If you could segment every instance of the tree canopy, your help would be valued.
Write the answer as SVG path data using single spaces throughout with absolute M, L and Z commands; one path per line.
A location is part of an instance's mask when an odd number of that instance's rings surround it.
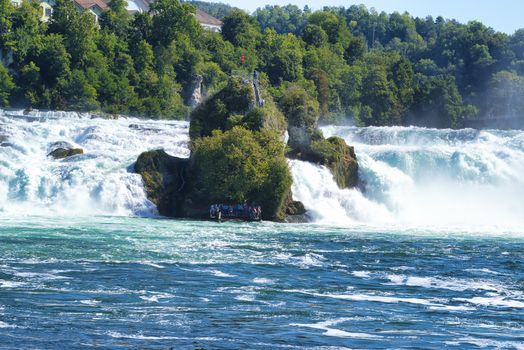
M 524 28 L 511 35 L 498 32 L 476 21 L 465 24 L 439 17 L 414 18 L 407 13 L 386 14 L 363 6 L 329 7 L 316 11 L 291 5 L 262 7 L 251 15 L 227 5 L 173 0 L 158 0 L 152 4 L 149 13 L 128 14 L 123 0 L 112 0 L 97 26 L 90 13 L 79 13 L 70 0 L 57 0 L 50 23 L 41 22 L 39 4 L 25 0 L 20 7 L 14 7 L 9 0 L 0 0 L 0 76 L 0 106 L 31 106 L 39 108 L 95 110 L 163 118 L 188 118 L 189 101 L 197 74 L 203 76 L 203 94 L 208 96 L 224 87 L 226 77 L 242 70 L 246 72 L 259 71 L 261 82 L 279 104 L 290 85 L 300 86 L 319 103 L 319 113 L 325 122 L 351 117 L 360 125 L 380 125 L 415 124 L 445 127 L 462 127 L 465 118 L 482 118 L 516 114 L 523 109 L 524 100 L 517 98 L 521 92 L 524 73 Z M 195 19 L 195 5 L 223 20 L 222 33 L 205 32 Z

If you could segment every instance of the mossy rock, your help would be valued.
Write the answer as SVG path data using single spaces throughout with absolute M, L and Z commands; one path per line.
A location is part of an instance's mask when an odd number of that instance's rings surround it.
M 337 184 L 340 188 L 351 188 L 357 186 L 358 182 L 358 164 L 353 146 L 348 146 L 342 138 L 336 137 L 329 137 L 331 138 L 313 141 L 312 143 L 310 152 L 308 156 L 309 160 L 328 167 L 331 171 Z
M 187 171 L 188 159 L 180 158 L 171 156 L 162 150 L 155 150 L 142 153 L 138 158 L 135 164 L 135 171 L 142 176 L 148 198 L 156 205 L 160 215 L 174 217 L 180 215 L 184 198 L 185 185 L 187 177 Z
M 186 199 L 190 199 L 193 207 L 204 204 L 206 208 L 212 203 L 254 203 L 262 207 L 262 217 L 266 220 L 282 220 L 285 216 L 284 202 L 292 184 L 292 177 L 284 153 L 284 145 L 279 139 L 277 133 L 264 129 L 256 132 L 237 126 L 225 132 L 215 131 L 212 136 L 197 139 L 194 143 L 191 158 L 191 171 L 194 183 Z
M 303 88 L 297 85 L 294 85 L 287 89 L 280 102 L 280 106 L 287 120 L 289 137 L 288 144 L 295 153 L 304 153 L 308 151 L 315 136 L 319 115 L 319 109 L 317 100 L 306 92 Z
M 190 120 L 190 136 L 192 140 L 201 137 L 210 136 L 213 130 L 220 130 L 225 131 L 228 127 L 228 118 L 234 115 L 244 115 L 250 112 L 255 98 L 252 86 L 238 78 L 231 78 L 226 86 L 213 96 L 202 103 L 191 113 Z
M 257 131 L 263 129 L 267 129 L 275 131 L 283 137 L 285 133 L 287 126 L 285 118 L 276 105 L 270 96 L 262 92 L 264 100 L 263 105 L 257 106 L 255 101 L 254 88 L 252 83 L 238 78 L 231 78 L 228 82 L 227 86 L 199 105 L 192 113 L 190 117 L 190 136 L 191 140 L 195 140 L 200 137 L 204 137 L 211 136 L 214 130 L 226 131 L 238 126 L 253 131 Z
M 62 159 L 73 156 L 74 155 L 82 154 L 84 153 L 83 149 L 79 148 L 56 148 L 47 155 L 56 159 Z

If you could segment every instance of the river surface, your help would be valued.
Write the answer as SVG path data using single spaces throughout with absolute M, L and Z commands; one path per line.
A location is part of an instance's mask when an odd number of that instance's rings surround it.
M 146 199 L 140 178 L 130 171 L 135 158 L 144 150 L 162 148 L 172 155 L 187 156 L 187 123 L 125 119 L 110 121 L 72 113 L 36 113 L 22 118 L 21 112 L 0 112 L 0 349 L 227 349 L 310 348 L 325 349 L 384 348 L 524 349 L 524 133 L 517 131 L 436 130 L 417 128 L 383 128 L 323 127 L 326 136 L 339 135 L 355 147 L 359 159 L 361 184 L 357 190 L 339 190 L 325 168 L 290 160 L 294 179 L 293 194 L 308 207 L 311 224 L 222 224 L 156 218 L 156 207 Z M 60 141 L 84 148 L 85 154 L 58 161 L 46 156 L 52 143 Z

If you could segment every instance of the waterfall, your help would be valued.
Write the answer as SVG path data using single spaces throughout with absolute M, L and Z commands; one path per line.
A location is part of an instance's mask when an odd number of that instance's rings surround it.
M 26 115 L 21 111 L 0 111 L 0 212 L 29 215 L 53 213 L 64 215 L 154 215 L 156 208 L 146 197 L 140 176 L 131 172 L 130 168 L 142 151 L 162 148 L 172 155 L 187 157 L 188 126 L 186 122 L 147 121 L 130 118 L 122 118 L 115 120 L 96 118 L 89 114 L 66 112 L 32 112 Z M 66 142 L 84 150 L 84 154 L 56 160 L 48 156 L 49 146 L 56 142 Z
M 328 126 L 322 129 L 326 136 L 338 135 L 354 146 L 359 163 L 360 187 L 353 189 L 338 189 L 328 169 L 296 160 L 289 161 L 294 180 L 293 191 L 295 199 L 303 202 L 315 222 L 339 225 L 393 225 L 415 227 L 435 226 L 440 227 L 524 227 L 524 131 L 477 130 L 470 129 L 458 130 L 441 130 L 410 127 L 371 127 L 365 128 Z M 146 197 L 140 176 L 130 171 L 139 154 L 144 151 L 161 148 L 173 156 L 188 157 L 188 122 L 142 120 L 133 118 L 103 119 L 87 114 L 68 112 L 42 112 L 0 111 L 0 212 L 9 214 L 114 215 L 154 215 L 156 208 Z M 58 160 L 48 156 L 50 144 L 63 141 L 83 149 L 85 153 Z
M 334 223 L 347 222 L 367 224 L 413 226 L 494 228 L 499 227 L 524 227 L 524 132 L 492 130 L 480 131 L 471 129 L 457 130 L 441 130 L 410 127 L 373 127 L 365 128 L 328 126 L 322 129 L 327 137 L 335 135 L 342 137 L 355 148 L 360 167 L 359 172 L 361 184 L 359 189 L 345 190 L 337 189 L 328 169 L 297 161 L 291 162 L 294 178 L 293 189 L 296 199 L 304 202 L 312 215 L 317 221 Z

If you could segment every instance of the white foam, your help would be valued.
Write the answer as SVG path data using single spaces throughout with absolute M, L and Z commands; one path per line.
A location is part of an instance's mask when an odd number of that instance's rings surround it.
M 387 274 L 386 277 L 390 281 L 389 285 L 403 285 L 417 287 L 441 289 L 445 289 L 457 291 L 476 290 L 499 292 L 505 290 L 504 286 L 489 281 L 481 280 L 476 280 L 452 278 L 430 277 L 410 276 L 394 274 Z
M 360 294 L 356 293 L 348 294 L 324 293 L 319 293 L 314 291 L 304 290 L 287 290 L 287 292 L 300 293 L 311 295 L 319 297 L 324 297 L 343 300 L 356 301 L 380 302 L 383 303 L 405 303 L 418 305 L 435 306 L 445 306 L 445 305 L 437 303 L 437 300 L 424 299 L 420 298 L 408 298 L 396 297 L 384 295 Z
M 206 271 L 217 277 L 232 278 L 237 276 L 230 274 L 214 269 L 216 270 L 210 270 Z
M 141 299 L 145 301 L 156 303 L 159 301 L 159 296 L 157 295 L 151 295 L 149 296 L 139 296 L 140 298 Z
M 522 131 L 507 131 L 441 130 L 409 127 L 363 128 L 330 126 L 322 129 L 326 136 L 339 135 L 355 148 L 359 164 L 359 176 L 362 182 L 359 189 L 342 190 L 337 187 L 330 172 L 325 168 L 298 161 L 291 162 L 294 180 L 293 191 L 295 198 L 303 202 L 316 222 L 345 226 L 361 224 L 392 228 L 412 227 L 430 229 L 440 228 L 454 231 L 497 232 L 521 232 L 524 225 L 524 203 L 521 199 L 524 195 L 524 180 L 521 175 L 524 171 L 524 144 Z
M 349 319 L 343 318 L 339 319 L 329 320 L 316 323 L 309 324 L 305 324 L 295 323 L 289 325 L 292 326 L 303 327 L 322 330 L 326 331 L 322 334 L 326 336 L 345 338 L 372 339 L 379 339 L 384 337 L 376 335 L 366 333 L 356 332 L 350 332 L 330 327 L 339 324 L 348 320 Z
M 240 301 L 242 301 L 251 302 L 255 300 L 255 295 L 251 294 L 241 294 L 243 295 L 238 295 L 233 298 Z
M 440 305 L 438 306 L 431 306 L 428 308 L 432 310 L 447 311 L 457 312 L 460 311 L 472 311 L 476 309 L 474 308 L 461 305 L 454 306 L 452 305 Z
M 0 321 L 0 328 L 16 328 L 16 326 L 12 325 L 9 324 L 2 321 Z
M 265 278 L 254 278 L 253 281 L 253 283 L 260 284 L 272 284 L 275 282 L 271 279 Z
M 143 265 L 145 265 L 161 269 L 165 268 L 164 267 L 164 266 L 147 261 L 148 262 L 142 262 Z
M 317 222 L 327 224 L 331 224 L 352 225 L 358 222 L 387 222 L 393 218 L 386 208 L 378 203 L 368 200 L 358 189 L 350 189 L 340 190 L 335 182 L 331 173 L 327 168 L 314 165 L 310 163 L 296 160 L 289 161 L 294 180 L 292 190 L 294 198 L 302 202 L 307 209 L 310 216 Z
M 303 256 L 297 258 L 295 263 L 294 264 L 304 268 L 312 267 L 316 267 L 323 266 L 325 258 L 320 254 L 310 253 L 308 253 Z
M 8 138 L 8 145 L 0 148 L 0 163 L 2 167 L 0 178 L 0 211 L 11 215 L 54 215 L 58 213 L 63 216 L 110 215 L 152 215 L 156 213 L 154 205 L 146 198 L 141 177 L 128 171 L 140 153 L 149 150 L 162 148 L 172 155 L 187 157 L 189 153 L 187 146 L 188 137 L 187 122 L 159 121 L 150 121 L 131 118 L 120 118 L 116 120 L 92 119 L 89 114 L 51 112 L 34 116 L 38 122 L 28 122 L 25 117 L 9 117 L 0 112 L 0 124 Z M 85 154 L 57 160 L 47 156 L 50 144 L 63 141 L 82 148 Z
M 491 297 L 475 297 L 467 299 L 468 298 L 456 298 L 453 300 L 484 306 L 502 307 L 513 308 L 524 308 L 524 301 L 508 299 L 504 297 L 500 296 L 495 296 Z
M 26 285 L 26 283 L 25 282 L 13 281 L 0 280 L 0 288 L 15 288 L 20 287 Z
M 370 271 L 353 271 L 352 274 L 353 276 L 361 278 L 369 278 L 371 273 Z
M 179 337 L 167 336 L 148 336 L 141 334 L 125 334 L 118 332 L 110 331 L 106 333 L 111 337 L 116 338 L 134 339 L 141 340 L 171 340 L 180 339 Z
M 487 268 L 480 268 L 476 269 L 467 269 L 464 271 L 476 273 L 480 273 L 496 275 L 501 275 L 501 273 L 491 270 Z
M 502 341 L 491 339 L 487 339 L 471 337 L 464 337 L 458 339 L 444 342 L 448 345 L 459 346 L 463 344 L 470 344 L 480 348 L 508 349 L 524 350 L 524 344 L 520 342 L 506 341 Z

